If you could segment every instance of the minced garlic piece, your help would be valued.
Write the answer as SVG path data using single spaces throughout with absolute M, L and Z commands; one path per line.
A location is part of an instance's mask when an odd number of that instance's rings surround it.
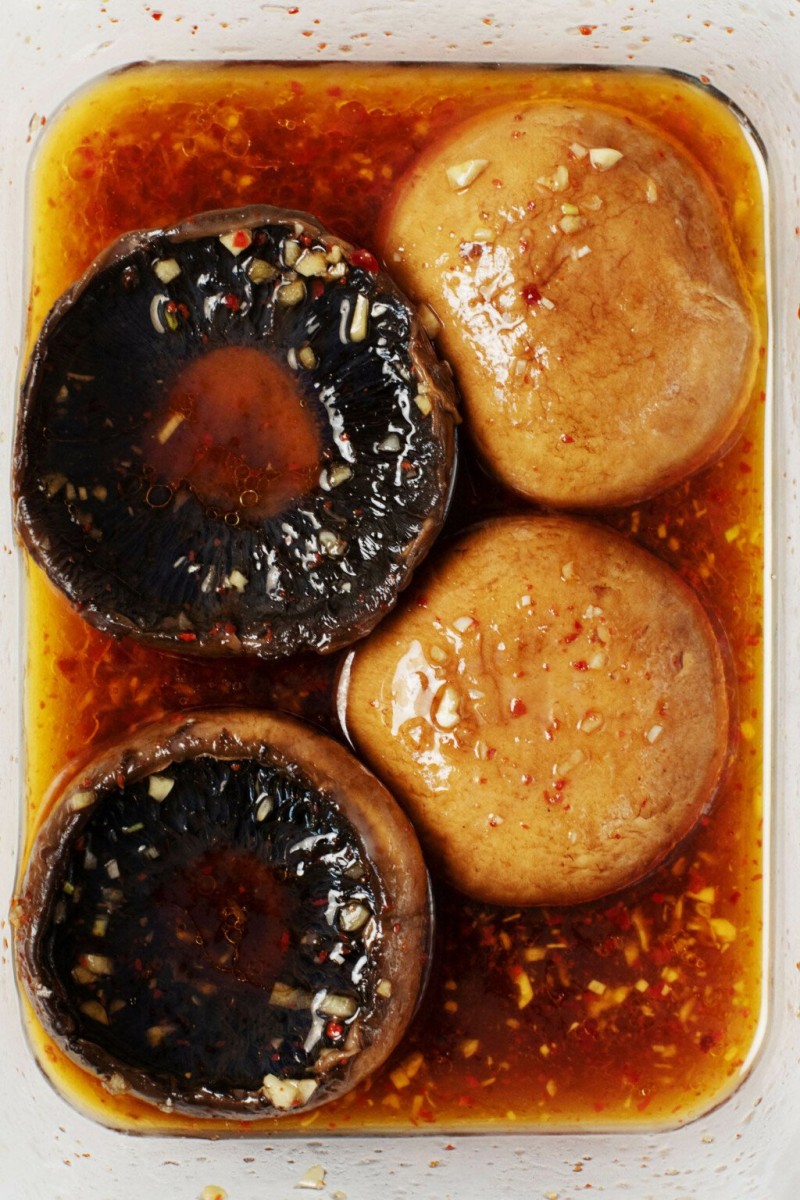
M 248 578 L 238 569 L 234 568 L 225 579 L 225 584 L 230 587 L 241 593 L 245 590 L 248 584 Z
M 230 231 L 219 236 L 219 240 L 224 247 L 235 257 L 250 246 L 252 239 L 252 235 L 249 230 L 239 229 L 241 230 Z
M 446 174 L 449 185 L 453 191 L 462 191 L 471 185 L 487 167 L 489 160 L 479 159 L 469 159 L 447 168 Z
M 275 1108 L 286 1110 L 305 1104 L 317 1087 L 317 1081 L 309 1079 L 292 1080 L 290 1079 L 282 1080 L 271 1074 L 264 1077 L 262 1084 L 262 1090 L 266 1097 Z
M 299 1181 L 293 1186 L 297 1189 L 323 1190 L 325 1186 L 325 1179 L 326 1171 L 321 1165 L 315 1164 L 310 1167 Z
M 156 442 L 163 446 L 164 442 L 168 442 L 177 428 L 185 422 L 186 416 L 182 413 L 173 413 L 168 420 L 166 420 L 156 434 Z
M 709 924 L 715 938 L 720 942 L 728 944 L 732 943 L 736 940 L 737 934 L 736 926 L 731 922 L 725 918 L 720 917 L 710 918 Z
M 454 729 L 461 719 L 459 708 L 460 697 L 456 688 L 451 684 L 447 684 L 438 695 L 435 710 L 432 714 L 437 725 L 444 730 Z
M 429 393 L 424 389 L 420 389 L 414 398 L 416 405 L 423 416 L 429 415 L 432 410 L 432 403 Z
M 171 258 L 157 261 L 153 267 L 154 272 L 159 280 L 164 284 L 168 284 L 181 274 L 181 268 L 176 259 Z
M 223 1188 L 215 1185 L 206 1185 L 199 1195 L 198 1200 L 227 1200 L 228 1194 Z
M 81 790 L 74 793 L 70 798 L 69 805 L 71 811 L 77 811 L 90 806 L 95 802 L 96 796 L 94 790 Z
M 526 972 L 520 971 L 515 978 L 515 983 L 517 988 L 518 994 L 517 1004 L 519 1009 L 523 1009 L 532 1001 L 534 994 L 533 988 L 529 977 Z
M 295 268 L 299 275 L 306 277 L 322 276 L 327 272 L 328 264 L 325 254 L 321 251 L 305 250 L 295 263 Z
M 169 794 L 174 786 L 174 779 L 164 775 L 155 774 L 148 777 L 148 793 L 151 798 L 157 802 L 162 802 Z
M 591 165 L 597 170 L 604 171 L 609 169 L 614 166 L 623 156 L 621 151 L 608 147 L 597 147 L 589 149 L 589 156 Z
M 279 272 L 275 266 L 262 259 L 254 258 L 250 263 L 247 269 L 248 277 L 253 283 L 258 284 L 269 281 L 277 277 Z
M 578 215 L 563 215 L 559 221 L 558 225 L 562 232 L 566 234 L 570 234 L 578 232 L 584 227 L 586 223 L 584 218 Z
M 366 338 L 368 330 L 369 306 L 369 300 L 361 293 L 356 294 L 353 317 L 349 332 L 349 339 L 353 342 L 361 342 Z

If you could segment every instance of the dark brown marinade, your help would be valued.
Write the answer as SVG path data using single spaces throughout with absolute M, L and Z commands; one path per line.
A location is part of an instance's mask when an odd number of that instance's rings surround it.
M 510 912 L 472 905 L 439 887 L 434 970 L 423 1009 L 388 1065 L 344 1099 L 297 1121 L 300 1131 L 508 1131 L 645 1122 L 680 1124 L 720 1100 L 742 1075 L 753 1055 L 762 1001 L 762 831 L 764 394 L 756 393 L 742 437 L 720 462 L 648 503 L 598 517 L 655 552 L 694 586 L 729 638 L 740 703 L 734 764 L 724 791 L 690 839 L 651 878 L 605 902 L 571 909 Z M 626 72 L 377 67 L 145 68 L 111 81 L 84 98 L 49 133 L 34 181 L 32 333 L 52 303 L 108 241 L 130 229 L 168 224 L 194 211 L 267 201 L 314 212 L 335 232 L 368 248 L 385 199 L 418 153 L 445 129 L 495 103 L 557 96 L 615 104 L 652 121 L 696 155 L 721 197 L 752 290 L 764 312 L 763 211 L 757 170 L 734 116 L 714 98 L 670 76 Z M 28 713 L 29 840 L 41 820 L 47 786 L 64 765 L 77 772 L 95 745 L 165 711 L 204 704 L 235 703 L 281 707 L 334 727 L 328 704 L 337 660 L 294 659 L 279 669 L 259 661 L 172 661 L 129 640 L 118 642 L 87 627 L 33 568 L 29 576 Z M 127 1128 L 208 1131 L 208 1124 L 180 1121 L 98 1093 L 50 1041 L 33 1029 L 40 1057 L 59 1084 L 103 1118 Z M 462 439 L 462 473 L 450 513 L 453 527 L 505 509 L 505 500 L 472 464 L 469 444 Z M 55 213 L 60 227 L 58 254 L 47 251 Z

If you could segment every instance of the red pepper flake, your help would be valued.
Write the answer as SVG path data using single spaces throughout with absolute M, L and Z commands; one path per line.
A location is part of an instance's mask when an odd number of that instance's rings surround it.
M 510 703 L 510 712 L 513 717 L 519 717 L 525 715 L 527 712 L 527 707 L 520 697 L 514 697 Z
M 233 312 L 237 312 L 240 307 L 240 299 L 234 294 L 230 293 L 225 295 L 224 300 L 224 304 Z
M 622 944 L 621 938 L 617 935 L 612 935 L 599 942 L 595 947 L 595 953 L 600 957 L 606 958 L 612 956 L 620 951 Z
M 626 907 L 621 902 L 604 911 L 604 916 L 622 931 L 626 931 L 631 928 L 632 922 L 630 914 Z
M 197 640 L 197 633 L 187 631 L 179 634 L 179 640 L 186 642 L 193 642 Z
M 574 439 L 572 435 L 566 434 L 562 434 L 560 438 L 561 442 L 565 444 L 570 444 L 574 443 Z
M 586 24 L 579 26 L 579 33 L 583 36 L 590 36 L 597 29 L 597 25 L 591 25 Z
M 521 294 L 524 301 L 529 307 L 533 307 L 541 302 L 542 296 L 538 287 L 533 283 L 525 284 L 521 289 Z
M 356 267 L 360 267 L 374 274 L 379 273 L 379 263 L 374 254 L 364 248 L 354 249 L 350 259 L 352 265 Z
M 584 660 L 579 660 L 571 662 L 570 666 L 574 669 L 580 671 L 586 671 L 588 668 L 588 663 Z
M 326 1027 L 326 1034 L 329 1039 L 336 1040 L 342 1037 L 344 1032 L 344 1027 L 342 1023 L 336 1020 L 331 1020 Z
M 164 14 L 160 11 L 153 11 L 151 14 L 152 19 L 156 21 L 160 21 Z

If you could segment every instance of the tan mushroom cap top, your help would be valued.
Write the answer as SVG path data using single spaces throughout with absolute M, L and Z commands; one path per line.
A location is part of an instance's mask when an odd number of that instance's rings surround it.
M 479 451 L 497 475 L 519 492 L 554 507 L 588 507 L 632 503 L 666 488 L 722 452 L 735 434 L 752 390 L 760 341 L 756 314 L 719 201 L 698 163 L 671 138 L 639 119 L 599 106 L 543 102 L 495 110 L 460 126 L 426 152 L 394 192 L 380 234 L 385 260 L 409 296 L 432 307 L 441 322 L 440 347 L 451 361 L 464 397 L 468 427 Z
M 729 700 L 723 658 L 710 620 L 694 593 L 662 562 L 614 533 L 572 518 L 530 516 L 490 520 L 459 538 L 428 572 L 404 606 L 352 654 L 340 688 L 340 709 L 354 742 L 408 810 L 431 861 L 455 886 L 479 900 L 511 905 L 581 902 L 609 893 L 643 876 L 690 830 L 714 795 L 729 752 Z

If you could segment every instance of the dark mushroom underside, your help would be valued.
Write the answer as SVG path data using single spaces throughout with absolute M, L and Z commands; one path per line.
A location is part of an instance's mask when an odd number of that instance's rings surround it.
M 453 461 L 453 390 L 409 308 L 371 255 L 332 238 L 307 218 L 270 209 L 206 215 L 177 229 L 123 238 L 54 309 L 36 346 L 24 390 L 16 445 L 17 526 L 34 556 L 91 622 L 114 633 L 130 633 L 167 648 L 213 653 L 243 650 L 273 657 L 306 648 L 329 651 L 367 632 L 393 602 L 443 521 Z
M 22 900 L 21 942 L 23 979 L 46 1026 L 73 1057 L 97 1071 L 111 1086 L 181 1110 L 260 1115 L 319 1104 L 346 1090 L 389 1052 L 403 1023 L 409 1018 L 422 976 L 427 918 L 424 872 L 417 850 L 403 866 L 416 880 L 418 911 L 412 914 L 411 935 L 389 871 L 389 884 L 368 848 L 374 837 L 355 828 L 330 790 L 265 745 L 256 758 L 226 759 L 200 754 L 84 792 L 73 789 L 39 851 Z M 416 952 L 398 977 L 398 945 L 408 936 Z M 380 827 L 383 790 L 373 780 L 369 786 Z M 289 722 L 289 731 L 302 742 L 307 731 Z M 308 734 L 317 747 L 327 740 Z

